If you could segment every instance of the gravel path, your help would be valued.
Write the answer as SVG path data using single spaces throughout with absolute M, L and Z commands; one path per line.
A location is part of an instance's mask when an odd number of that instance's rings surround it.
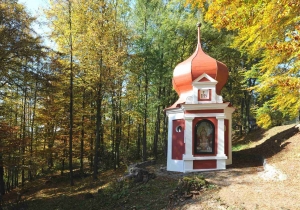
M 245 153 L 236 153 L 233 159 L 236 163 L 229 169 L 222 171 L 201 172 L 201 174 L 210 182 L 220 187 L 208 195 L 204 195 L 203 198 L 187 203 L 183 206 L 176 208 L 177 209 L 193 210 L 200 209 L 248 209 L 277 210 L 289 209 L 291 210 L 300 209 L 300 143 L 300 133 L 294 129 L 289 129 L 289 132 L 285 131 L 275 130 L 273 135 L 268 132 L 268 139 L 248 150 L 242 151 Z M 264 164 L 260 159 L 264 154 L 266 157 Z

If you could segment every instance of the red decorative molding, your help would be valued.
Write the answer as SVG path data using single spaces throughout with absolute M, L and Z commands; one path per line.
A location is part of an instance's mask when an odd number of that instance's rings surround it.
M 210 82 L 210 80 L 205 77 L 201 78 L 198 82 L 208 82 L 206 81 Z

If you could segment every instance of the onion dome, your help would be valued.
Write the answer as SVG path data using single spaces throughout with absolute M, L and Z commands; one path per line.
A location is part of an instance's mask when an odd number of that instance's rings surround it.
M 193 81 L 204 73 L 215 79 L 218 82 L 216 86 L 216 94 L 220 95 L 222 89 L 226 83 L 228 78 L 228 69 L 225 64 L 222 63 L 204 53 L 201 47 L 200 36 L 200 28 L 201 24 L 198 22 L 198 42 L 196 50 L 188 59 L 178 64 L 175 68 L 173 74 L 173 78 L 172 82 L 175 90 L 179 96 L 179 100 L 169 108 L 173 108 L 177 106 L 177 104 L 185 102 L 186 98 L 193 89 L 192 84 Z

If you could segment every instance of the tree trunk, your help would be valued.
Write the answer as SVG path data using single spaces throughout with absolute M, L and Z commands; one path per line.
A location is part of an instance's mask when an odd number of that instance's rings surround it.
M 244 119 L 243 121 L 244 117 L 244 100 L 245 99 L 241 98 L 241 111 L 240 109 L 241 112 L 239 130 L 239 135 L 242 136 L 243 134 L 243 127 Z
M 74 185 L 73 176 L 73 153 L 72 155 L 73 150 L 72 146 L 73 140 L 73 100 L 73 58 L 72 33 L 72 24 L 71 1 L 69 0 L 68 4 L 69 8 L 69 25 L 70 33 L 69 37 L 70 49 L 70 107 L 69 105 L 70 111 L 69 109 L 70 115 L 70 120 L 69 139 L 69 169 L 70 173 L 69 175 L 70 181 L 70 185 L 73 186 Z
M 93 171 L 94 162 L 94 158 L 92 150 L 93 152 L 94 148 L 95 134 L 95 130 L 93 129 L 90 135 L 90 156 L 89 154 L 90 160 L 90 170 Z M 90 120 L 92 124 L 93 125 L 95 121 L 94 109 L 95 107 L 94 108 L 94 104 L 95 103 L 91 102 L 90 107 L 91 107 L 91 111 Z
M 127 139 L 126 150 L 128 153 L 130 142 L 130 129 L 131 125 L 130 127 L 131 121 L 130 115 L 128 115 L 128 119 L 127 134 Z
M 5 193 L 5 189 L 4 174 L 4 169 L 3 164 L 2 155 L 0 152 L 0 195 L 4 195 Z
M 156 160 L 158 155 L 157 153 L 158 153 L 157 149 L 158 151 L 158 142 L 160 131 L 160 114 L 161 110 L 160 109 L 160 105 L 158 105 L 157 108 L 156 118 L 155 129 L 154 135 L 153 150 L 154 156 Z M 158 98 L 161 98 L 161 87 L 157 87 L 159 88 L 158 93 Z
M 112 103 L 110 104 L 112 104 L 111 109 L 112 107 L 112 114 L 111 127 L 111 131 L 112 147 L 112 155 L 113 167 L 115 171 L 117 167 L 117 149 L 116 143 L 117 145 L 116 130 L 116 114 L 115 107 L 114 96 L 112 92 L 112 100 L 111 98 Z
M 158 142 L 160 131 L 160 108 L 158 105 L 157 110 L 157 116 L 155 126 L 154 140 L 153 143 L 153 151 L 155 159 L 157 159 L 158 153 Z
M 6 188 L 6 192 L 9 192 L 11 189 L 11 175 L 12 173 L 10 168 L 7 168 L 7 175 Z
M 141 145 L 141 125 L 142 124 L 138 123 L 137 139 L 136 146 L 137 146 L 137 150 L 136 153 L 137 157 L 135 158 L 140 159 L 141 155 L 140 157 Z
M 29 174 L 29 179 L 31 182 L 33 177 L 32 174 L 32 163 L 33 149 L 34 133 L 34 129 L 35 115 L 36 107 L 37 91 L 37 80 L 35 84 L 34 94 L 33 111 L 32 115 L 31 128 L 30 146 L 30 159 L 29 164 L 31 168 L 30 167 Z
M 65 160 L 64 157 L 61 161 L 62 166 L 61 171 L 61 176 L 63 176 L 64 172 L 65 164 Z
M 111 154 L 113 166 L 113 169 L 116 170 L 116 165 L 115 150 L 116 152 L 115 147 L 116 149 L 115 144 L 116 140 L 115 138 L 115 134 L 114 130 L 115 130 L 114 126 L 115 120 L 115 115 L 113 107 L 113 102 L 112 104 L 112 119 L 110 124 L 110 128 L 112 143 L 111 145 L 112 149 Z M 111 100 L 113 101 L 113 99 Z
M 122 127 L 121 122 L 122 122 L 121 105 L 121 101 L 119 101 L 119 105 L 116 120 L 116 165 L 119 169 L 120 165 L 120 144 L 122 140 Z
M 143 161 L 146 161 L 147 159 L 147 122 L 148 112 L 147 114 L 148 108 L 148 75 L 146 71 L 145 78 L 145 85 L 144 89 L 145 99 L 144 116 L 143 133 L 143 143 L 142 141 L 143 147 Z
M 17 187 L 19 183 L 19 178 L 18 180 L 19 174 L 18 165 L 16 168 L 15 166 L 14 173 L 14 187 Z M 15 163 L 17 164 L 16 160 Z
M 246 91 L 245 96 L 245 129 L 246 133 L 249 133 L 249 128 L 250 112 L 250 101 L 251 97 L 249 95 L 248 91 Z
M 97 92 L 96 109 L 96 132 L 95 149 L 94 164 L 93 179 L 96 180 L 98 175 L 98 168 L 100 153 L 100 149 L 101 127 L 101 106 L 102 102 L 101 97 L 101 91 L 100 86 Z
M 162 135 L 163 143 L 162 141 L 163 145 L 162 146 L 164 157 L 167 157 L 167 150 L 166 150 L 168 138 L 168 119 L 165 113 L 165 111 L 163 117 L 163 122 L 162 127 L 163 125 Z M 163 86 L 162 91 L 162 95 L 166 96 L 167 94 L 166 88 L 167 87 Z
M 22 125 L 22 146 L 21 151 L 22 157 L 21 155 L 22 163 L 21 178 L 21 182 L 22 186 L 24 185 L 25 181 L 25 172 L 24 168 L 25 164 L 25 147 L 26 129 L 26 112 L 27 94 L 27 88 L 25 83 L 24 92 L 24 97 L 23 108 Z
M 93 133 L 91 133 L 90 138 L 90 156 L 89 154 L 90 160 L 90 169 L 92 172 L 94 163 L 94 157 L 92 152 L 94 148 L 93 149 L 94 145 L 93 147 L 94 143 L 94 138 L 95 140 Z
M 81 131 L 80 152 L 80 171 L 83 175 L 84 169 L 83 163 L 84 143 L 84 122 L 85 118 L 83 113 L 81 123 Z M 82 103 L 82 108 L 84 112 L 85 109 L 85 90 L 83 90 Z
M 15 168 L 11 168 L 13 169 L 10 169 L 11 179 L 11 189 L 13 189 L 15 185 L 14 180 L 15 182 L 14 174 L 15 176 Z

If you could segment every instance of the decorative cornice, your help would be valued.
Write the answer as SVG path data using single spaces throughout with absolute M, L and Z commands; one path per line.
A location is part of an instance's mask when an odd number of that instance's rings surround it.
M 198 86 L 196 87 L 200 86 L 203 87 L 201 86 L 215 87 L 215 85 L 219 82 L 214 82 L 206 81 L 204 82 L 193 82 L 192 85 L 194 86 Z
M 227 159 L 227 156 L 226 155 L 218 156 L 201 156 L 203 157 L 195 156 L 187 156 L 183 155 L 183 160 L 216 160 Z
M 224 108 L 228 107 L 229 103 L 203 103 L 199 104 L 182 104 L 181 107 L 183 110 L 202 110 L 219 109 L 226 109 Z
M 192 116 L 186 116 L 185 114 L 184 119 L 187 120 L 192 120 L 196 117 Z
M 168 117 L 170 114 L 177 114 L 184 113 L 183 109 L 181 108 L 175 108 L 171 109 L 166 109 L 166 113 Z
M 206 83 L 218 83 L 218 81 L 214 79 L 210 76 L 205 73 L 203 73 L 203 74 L 196 78 L 192 83 L 199 83 L 203 84 Z M 198 81 L 202 79 L 205 78 L 209 80 L 210 81 L 206 81 L 200 82 Z
M 224 115 L 222 116 L 216 116 L 216 119 L 221 120 L 222 119 L 226 119 L 226 116 Z

